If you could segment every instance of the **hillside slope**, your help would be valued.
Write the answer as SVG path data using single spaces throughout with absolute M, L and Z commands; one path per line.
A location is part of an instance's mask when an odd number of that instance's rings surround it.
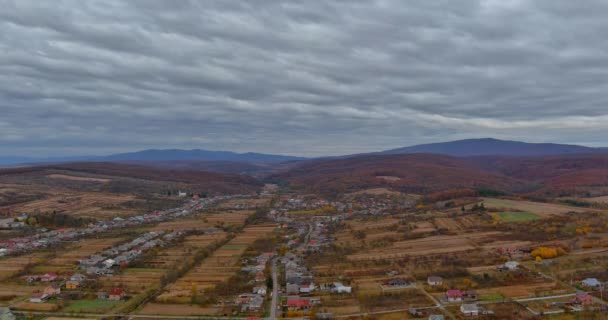
M 307 161 L 284 172 L 271 175 L 270 180 L 284 181 L 294 188 L 310 192 L 317 192 L 330 195 L 352 192 L 369 188 L 386 187 L 403 192 L 414 193 L 425 193 L 452 189 L 484 187 L 505 190 L 522 190 L 527 187 L 526 182 L 494 172 L 490 172 L 475 166 L 466 160 L 442 155 L 416 154 L 412 155 L 392 155 L 364 156 L 341 159 Z

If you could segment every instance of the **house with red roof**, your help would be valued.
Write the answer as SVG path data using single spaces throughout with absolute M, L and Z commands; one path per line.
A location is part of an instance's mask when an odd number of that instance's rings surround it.
M 451 290 L 447 290 L 446 295 L 447 301 L 450 302 L 459 302 L 463 300 L 463 292 L 457 289 L 449 289 Z
M 577 292 L 573 302 L 575 304 L 584 305 L 588 305 L 593 303 L 593 297 L 589 294 L 586 292 Z
M 288 298 L 287 303 L 287 308 L 290 310 L 307 310 L 311 308 L 311 304 L 309 299 L 305 299 L 301 298 L 297 297 L 299 298 Z
M 58 277 L 56 273 L 47 273 L 40 277 L 40 281 L 43 282 L 51 282 L 57 280 L 57 276 Z
M 110 300 L 114 301 L 118 301 L 122 300 L 125 296 L 126 295 L 124 290 L 120 288 L 114 288 L 114 289 L 110 291 L 108 298 Z

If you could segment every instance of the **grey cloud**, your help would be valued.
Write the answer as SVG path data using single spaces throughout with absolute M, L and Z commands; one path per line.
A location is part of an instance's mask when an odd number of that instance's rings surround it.
M 0 0 L 0 112 L 0 151 L 7 155 L 34 155 L 99 154 L 156 147 L 225 149 L 303 155 L 323 155 L 373 151 L 432 141 L 485 136 L 536 141 L 601 144 L 608 125 L 608 47 L 602 32 L 608 28 L 608 4 L 599 0 L 581 4 L 566 0 L 520 1 L 512 0 L 446 1 L 196 1 L 76 1 Z

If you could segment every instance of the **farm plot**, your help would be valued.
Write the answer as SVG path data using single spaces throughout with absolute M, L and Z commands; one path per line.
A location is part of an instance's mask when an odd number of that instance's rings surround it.
M 538 220 L 541 218 L 537 215 L 529 212 L 494 212 L 496 213 L 492 213 L 492 214 L 496 220 L 500 221 L 509 222 L 525 222 Z
M 254 212 L 252 211 L 242 210 L 244 211 L 232 211 L 208 213 L 191 218 L 161 222 L 151 230 L 182 230 L 199 229 L 210 228 L 218 226 L 242 226 L 247 218 L 249 216 Z
M 222 231 L 217 231 L 219 232 L 208 233 L 200 235 L 193 235 L 185 237 L 181 243 L 162 249 L 155 255 L 151 257 L 148 257 L 144 263 L 147 267 L 168 269 L 173 267 L 178 263 L 192 256 L 198 249 L 207 247 L 224 239 L 227 234 Z
M 451 218 L 435 218 L 434 221 L 437 228 L 442 229 L 446 229 L 450 231 L 458 231 L 463 229 L 461 225 L 458 222 Z
M 15 300 L 30 296 L 33 292 L 38 292 L 44 289 L 45 285 L 20 285 L 14 284 L 2 283 L 0 286 L 0 301 L 9 303 L 11 300 Z
M 394 242 L 391 247 L 383 248 L 377 248 L 369 252 L 358 253 L 350 255 L 347 258 L 352 261 L 387 259 L 399 258 L 405 256 L 415 256 L 428 255 L 445 254 L 470 250 L 474 249 L 481 243 L 488 241 L 497 236 L 504 235 L 502 232 L 478 232 L 480 233 L 465 234 L 453 236 L 432 236 L 419 239 Z
M 28 267 L 42 262 L 48 257 L 49 253 L 47 252 L 37 252 L 16 257 L 12 257 L 0 259 L 0 281 L 5 280 L 23 271 Z
M 199 294 L 203 294 L 206 290 L 214 287 L 215 285 L 228 279 L 240 270 L 239 263 L 241 256 L 249 246 L 256 240 L 265 237 L 274 230 L 275 225 L 260 225 L 256 226 L 250 226 L 246 228 L 239 234 L 225 245 L 215 251 L 200 264 L 191 270 L 185 275 L 169 286 L 166 291 L 157 298 L 158 302 L 182 303 L 189 302 L 192 294 L 192 288 L 195 287 Z
M 233 199 L 223 202 L 218 205 L 218 208 L 254 208 L 268 206 L 270 203 L 271 198 L 253 198 L 251 199 Z
M 62 179 L 76 181 L 96 182 L 101 183 L 106 183 L 111 181 L 111 179 L 101 178 L 85 177 L 68 175 L 60 174 L 51 174 L 46 176 L 49 178 L 54 179 Z
M 593 211 L 592 209 L 572 207 L 568 206 L 549 203 L 543 203 L 519 200 L 500 199 L 492 198 L 483 198 L 484 206 L 487 208 L 495 208 L 509 212 L 509 209 L 516 209 L 513 211 L 519 211 L 528 212 L 537 215 L 542 218 L 547 218 L 553 215 L 558 215 L 565 214 L 569 212 L 580 212 Z
M 54 257 L 35 267 L 34 270 L 37 273 L 55 272 L 56 273 L 67 273 L 75 271 L 79 260 L 84 259 L 96 253 L 104 250 L 126 240 L 125 236 L 116 238 L 84 239 L 68 246 L 64 249 L 58 250 L 58 254 Z
M 112 276 L 106 276 L 99 279 L 99 281 L 102 285 L 104 289 L 109 290 L 113 288 L 123 288 L 130 294 L 137 294 L 142 292 L 154 285 L 158 285 L 162 276 L 165 274 L 165 270 L 157 268 L 128 268 L 123 270 L 120 274 Z
M 58 195 L 13 206 L 12 210 L 20 212 L 49 212 L 53 211 L 69 213 L 78 216 L 82 216 L 93 217 L 99 219 L 113 217 L 119 215 L 124 216 L 134 214 L 134 210 L 118 208 L 112 208 L 117 207 L 126 202 L 135 201 L 135 196 L 124 194 L 111 194 L 90 192 L 88 193 L 74 193 L 67 195 Z

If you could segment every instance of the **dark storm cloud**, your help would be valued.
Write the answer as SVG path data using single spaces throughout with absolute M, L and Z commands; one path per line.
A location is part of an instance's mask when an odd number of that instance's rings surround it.
M 460 1 L 80 1 L 0 1 L 0 142 L 3 154 L 37 155 L 96 154 L 155 147 L 224 149 L 306 155 L 339 154 L 379 150 L 424 142 L 486 136 L 537 141 L 550 141 L 601 145 L 608 126 L 608 47 L 602 31 L 608 29 L 608 4 L 604 1 Z

